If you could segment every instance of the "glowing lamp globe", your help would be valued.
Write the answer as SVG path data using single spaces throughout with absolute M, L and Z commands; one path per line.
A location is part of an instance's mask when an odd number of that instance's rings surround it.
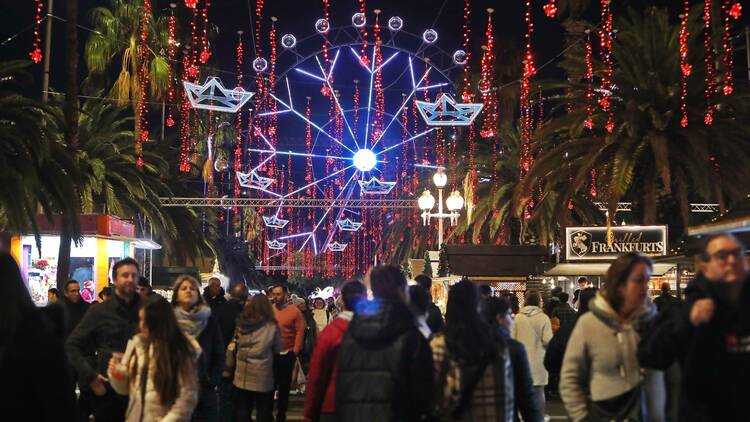
M 446 205 L 449 211 L 457 211 L 463 208 L 464 204 L 464 200 L 458 191 L 453 191 L 450 195 L 446 200 Z
M 356 168 L 361 171 L 366 172 L 372 170 L 375 166 L 377 161 L 375 154 L 371 150 L 367 149 L 359 149 L 355 154 L 353 158 L 353 163 Z
M 393 16 L 395 17 L 391 17 L 388 21 L 388 26 L 389 30 L 394 31 L 398 31 L 402 29 L 404 24 L 403 19 L 397 16 Z
M 366 17 L 364 13 L 358 13 L 360 12 L 356 13 L 352 16 L 352 23 L 354 27 L 360 28 L 364 27 L 366 23 Z
M 425 190 L 422 195 L 418 199 L 418 205 L 420 209 L 425 211 L 430 210 L 434 207 L 435 203 L 435 199 L 429 190 Z
M 443 188 L 447 183 L 447 175 L 441 170 L 434 174 L 433 179 L 434 184 L 439 188 Z
M 290 49 L 295 47 L 297 41 L 295 36 L 291 34 L 285 34 L 281 39 L 281 43 L 284 48 L 286 49 Z
M 315 23 L 315 28 L 317 32 L 321 34 L 325 34 L 329 31 L 330 27 L 328 20 L 321 18 L 322 19 L 318 19 Z
M 428 44 L 431 44 L 437 41 L 438 37 L 438 32 L 433 29 L 429 29 L 425 31 L 424 32 L 422 37 L 424 42 Z

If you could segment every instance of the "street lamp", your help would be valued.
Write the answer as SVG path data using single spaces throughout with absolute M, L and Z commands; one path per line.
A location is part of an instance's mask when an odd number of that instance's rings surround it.
M 427 188 L 418 199 L 418 205 L 422 212 L 423 225 L 427 225 L 432 217 L 439 219 L 438 236 L 438 245 L 443 245 L 443 218 L 449 218 L 452 225 L 456 225 L 459 217 L 459 211 L 464 207 L 464 200 L 458 191 L 454 190 L 445 201 L 449 213 L 443 213 L 443 189 L 447 183 L 447 176 L 441 168 L 433 177 L 433 181 L 438 189 L 438 213 L 431 213 L 436 201 L 435 198 Z

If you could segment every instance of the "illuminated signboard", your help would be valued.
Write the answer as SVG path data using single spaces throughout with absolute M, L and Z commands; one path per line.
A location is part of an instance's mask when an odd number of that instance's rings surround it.
M 650 256 L 659 256 L 666 255 L 667 247 L 667 226 L 612 226 L 609 240 L 607 227 L 566 227 L 566 257 L 568 261 L 583 260 L 612 260 L 625 253 L 632 252 L 637 252 Z

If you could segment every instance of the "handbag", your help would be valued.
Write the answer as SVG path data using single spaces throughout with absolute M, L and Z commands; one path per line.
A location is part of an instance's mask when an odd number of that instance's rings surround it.
M 638 386 L 620 395 L 606 400 L 596 401 L 591 401 L 589 405 L 589 411 L 588 422 L 645 422 L 643 407 L 643 387 L 640 383 Z

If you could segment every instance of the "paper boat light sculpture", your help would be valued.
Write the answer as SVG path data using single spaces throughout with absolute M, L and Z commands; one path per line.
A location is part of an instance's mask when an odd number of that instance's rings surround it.
M 329 251 L 336 252 L 341 252 L 345 250 L 348 245 L 348 244 L 344 243 L 332 242 L 328 244 L 327 248 Z
M 339 229 L 343 231 L 350 231 L 355 232 L 359 230 L 362 225 L 362 222 L 355 222 L 347 218 L 343 220 L 336 220 L 336 224 Z
M 280 218 L 275 214 L 273 216 L 269 217 L 263 216 L 263 218 L 264 222 L 267 227 L 280 229 L 285 227 L 289 222 L 289 220 L 282 219 Z
M 220 81 L 215 76 L 207 79 L 203 85 L 192 83 L 187 81 L 183 81 L 183 85 L 192 107 L 196 109 L 212 110 L 220 112 L 235 113 L 255 94 L 252 92 L 248 92 L 239 87 L 232 89 L 224 88 Z
M 379 194 L 381 195 L 390 193 L 394 186 L 396 182 L 382 182 L 374 177 L 367 181 L 358 180 L 361 189 L 361 193 L 368 194 Z
M 255 188 L 265 190 L 273 183 L 274 179 L 260 176 L 254 171 L 249 172 L 251 173 L 247 173 L 237 172 L 236 174 L 240 185 L 247 188 Z
M 266 241 L 268 248 L 274 250 L 283 250 L 287 244 L 286 242 L 280 242 L 277 240 L 273 240 L 271 241 Z
M 425 122 L 429 126 L 466 126 L 470 125 L 478 115 L 483 107 L 483 103 L 457 103 L 449 94 L 443 93 L 433 103 L 422 101 L 416 101 L 419 112 Z

